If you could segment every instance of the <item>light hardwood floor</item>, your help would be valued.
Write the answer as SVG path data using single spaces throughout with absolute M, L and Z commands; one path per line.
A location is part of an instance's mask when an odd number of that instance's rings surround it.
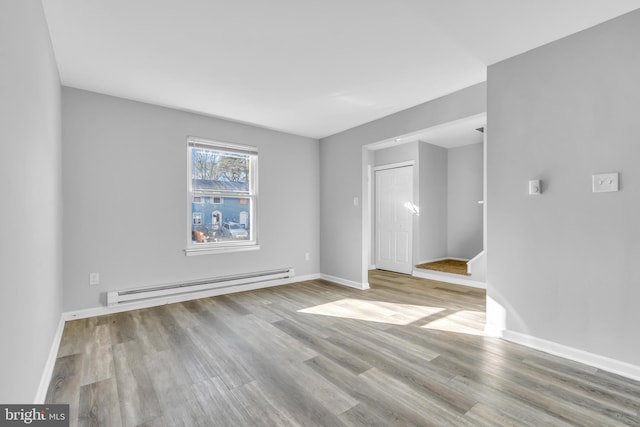
M 640 425 L 640 383 L 494 338 L 483 337 L 485 291 L 375 270 L 370 276 L 370 291 L 353 290 L 320 280 L 73 321 L 66 324 L 46 402 L 70 404 L 71 425 L 138 426 L 461 426 L 469 425 L 594 426 Z

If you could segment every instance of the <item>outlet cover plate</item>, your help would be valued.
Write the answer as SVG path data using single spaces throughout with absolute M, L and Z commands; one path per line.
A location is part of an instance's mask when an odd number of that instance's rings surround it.
M 592 177 L 592 192 L 614 192 L 619 191 L 619 173 L 604 173 L 602 174 L 594 174 Z
M 97 273 L 90 273 L 89 276 L 89 285 L 92 286 L 99 285 L 100 279 L 99 273 L 95 272 Z

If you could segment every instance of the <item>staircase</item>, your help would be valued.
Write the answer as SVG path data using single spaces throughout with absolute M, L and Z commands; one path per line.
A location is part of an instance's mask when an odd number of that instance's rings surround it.
M 484 251 L 483 251 L 467 262 L 467 272 L 471 276 L 462 276 L 462 275 L 419 268 L 413 268 L 412 276 L 443 282 L 456 284 L 478 288 L 486 289 L 486 256 Z
M 486 282 L 486 255 L 484 250 L 467 262 L 467 273 L 471 275 L 475 280 L 482 282 Z

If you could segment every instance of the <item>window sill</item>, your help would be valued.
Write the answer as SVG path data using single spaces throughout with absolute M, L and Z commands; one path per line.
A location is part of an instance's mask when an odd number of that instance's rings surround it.
M 236 246 L 215 247 L 197 248 L 189 248 L 184 250 L 186 256 L 212 255 L 213 254 L 229 253 L 251 251 L 260 249 L 260 245 L 254 244 L 256 245 Z

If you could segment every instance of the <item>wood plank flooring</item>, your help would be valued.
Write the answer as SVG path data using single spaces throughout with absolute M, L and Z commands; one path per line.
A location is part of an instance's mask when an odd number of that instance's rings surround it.
M 436 271 L 465 276 L 471 276 L 467 272 L 467 261 L 463 261 L 451 259 L 445 259 L 439 261 L 424 263 L 417 265 L 416 268 Z
M 485 291 L 375 270 L 370 276 L 371 290 L 358 291 L 319 280 L 73 321 L 66 324 L 46 402 L 70 404 L 71 425 L 136 426 L 534 426 L 597 426 L 640 425 L 640 383 L 494 338 L 482 337 L 485 312 Z

